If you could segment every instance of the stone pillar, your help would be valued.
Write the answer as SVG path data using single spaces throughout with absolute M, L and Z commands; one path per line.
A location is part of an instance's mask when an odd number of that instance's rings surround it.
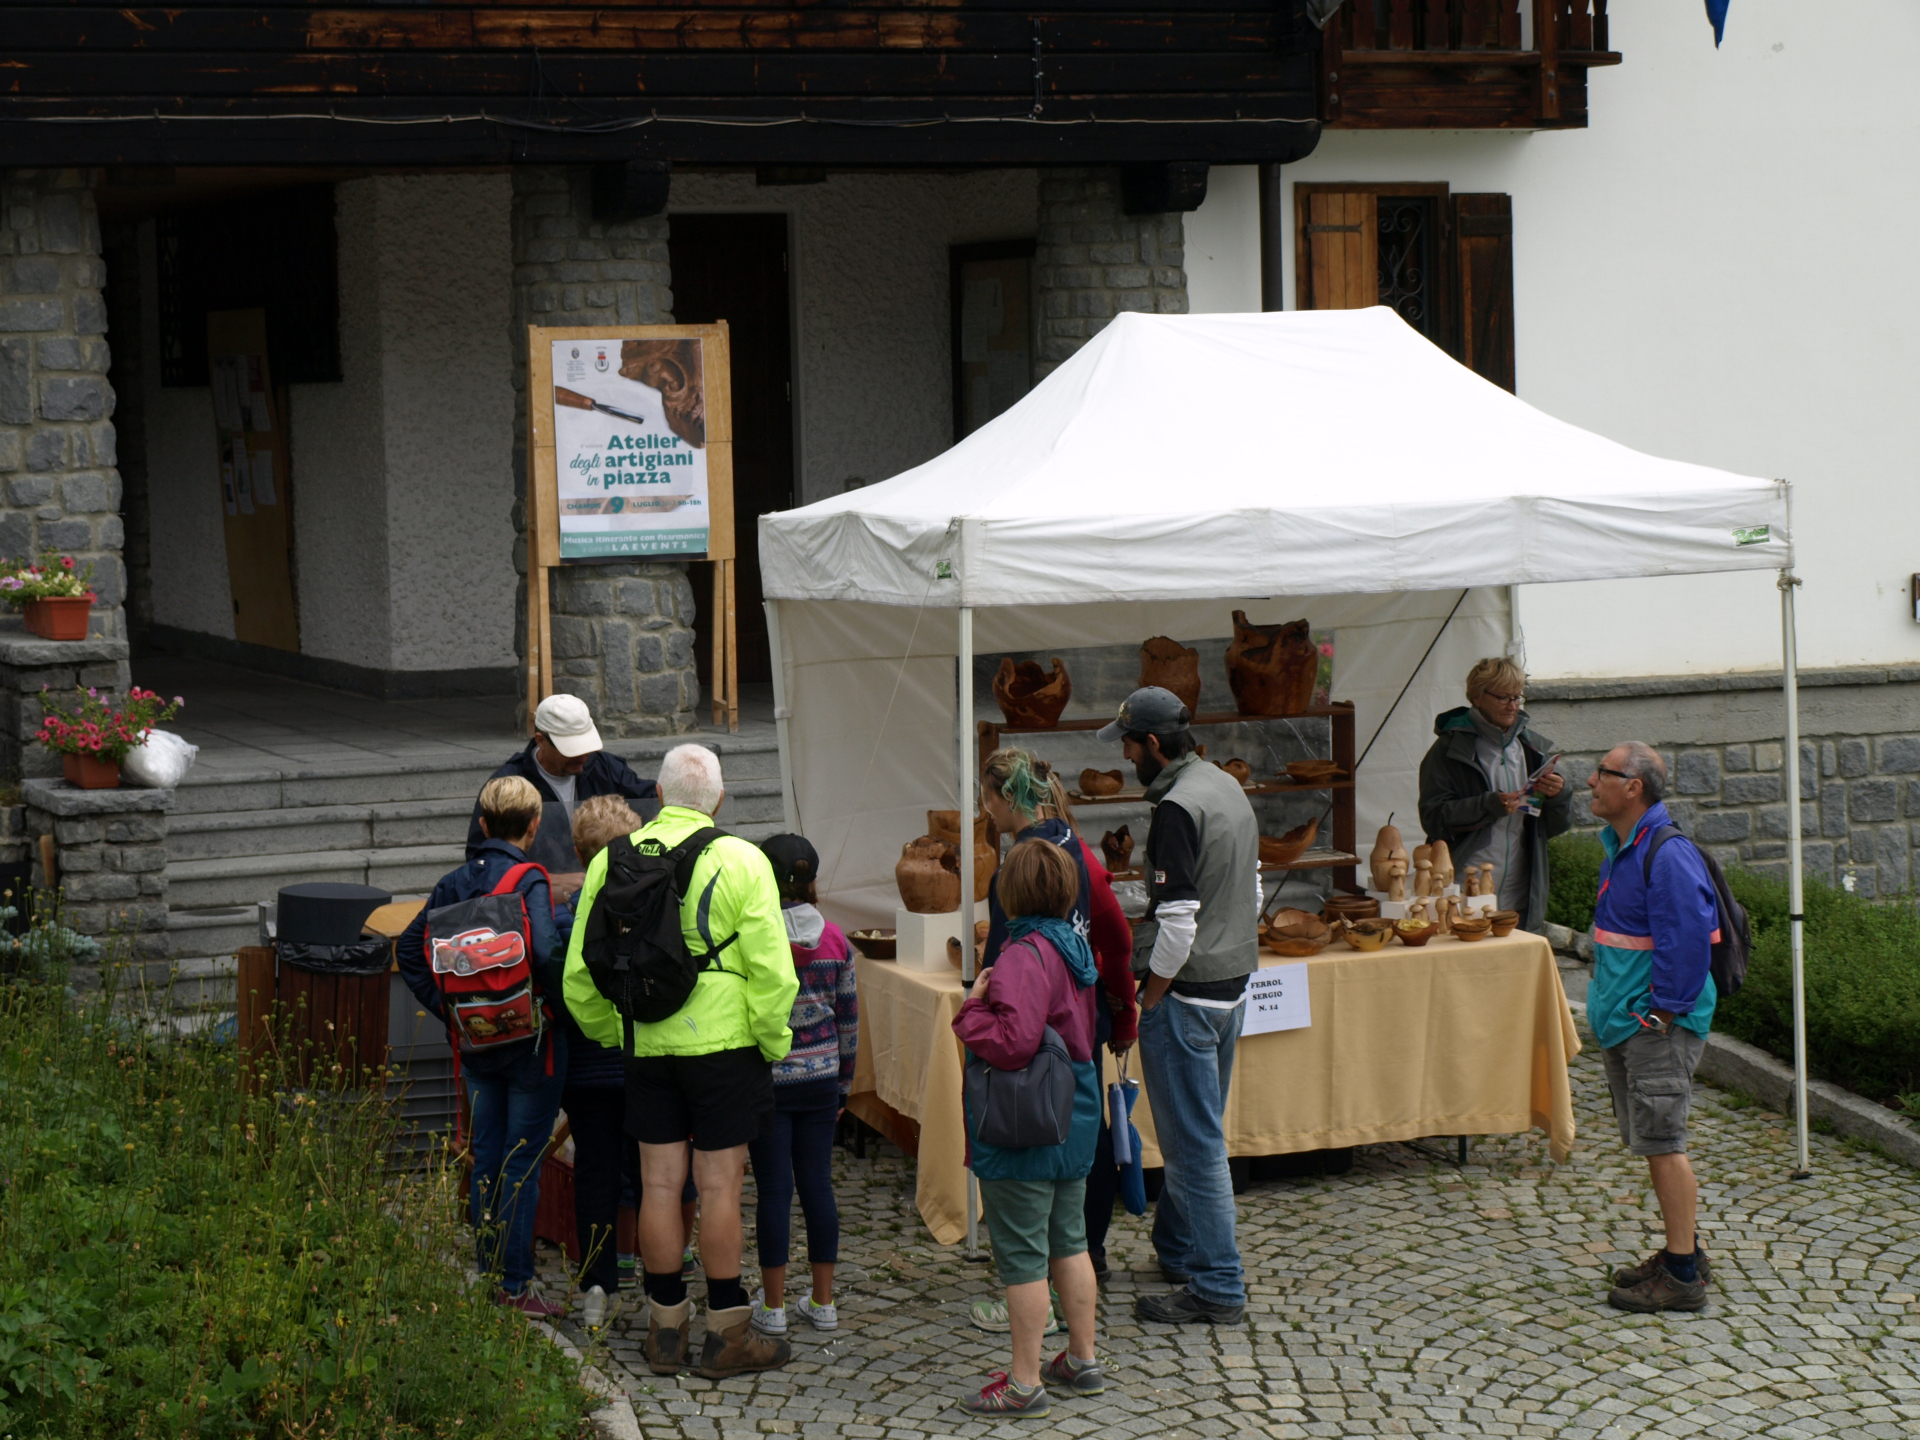
M 1034 378 L 1041 378 L 1071 356 L 1120 311 L 1168 314 L 1187 313 L 1183 218 L 1178 214 L 1127 216 L 1122 207 L 1120 170 L 1109 167 L 1043 171 L 1035 266 L 1040 328 Z
M 513 346 L 515 385 L 516 566 L 522 578 L 517 601 L 516 649 L 525 657 L 526 326 L 599 326 L 672 323 L 666 216 L 619 223 L 594 221 L 586 168 L 520 167 L 514 173 L 512 222 L 514 313 L 509 342 Z M 694 727 L 698 688 L 693 658 L 694 599 L 685 563 L 620 562 L 567 567 L 555 573 L 552 592 L 554 688 L 586 699 L 604 733 L 623 736 L 678 733 Z
M 53 550 L 92 563 L 96 600 L 92 632 L 117 638 L 125 634 L 122 606 L 125 587 L 112 389 L 108 381 L 104 266 L 90 171 L 15 171 L 0 174 L 0 404 L 0 477 L 5 483 L 5 503 L 0 508 L 0 558 L 22 558 Z
M 116 936 L 126 944 L 128 957 L 138 961 L 163 960 L 168 955 L 166 852 L 168 816 L 176 797 L 172 789 L 79 790 L 62 780 L 30 779 L 23 786 L 27 834 L 34 839 L 51 834 L 55 843 L 56 884 L 62 895 L 65 923 L 77 931 L 103 940 Z M 34 845 L 34 885 L 50 889 Z
M 70 642 L 45 640 L 17 631 L 0 632 L 0 783 L 61 774 L 61 760 L 34 740 L 44 715 L 43 691 L 51 691 L 71 708 L 75 689 L 94 688 L 112 694 L 123 694 L 131 682 L 126 640 L 96 638 Z

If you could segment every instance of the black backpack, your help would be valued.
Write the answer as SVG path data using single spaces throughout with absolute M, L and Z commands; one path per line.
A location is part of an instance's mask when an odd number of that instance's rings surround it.
M 689 954 L 682 934 L 681 910 L 696 862 L 709 845 L 728 832 L 706 826 L 668 851 L 658 841 L 621 836 L 608 845 L 606 878 L 591 907 L 582 948 L 583 960 L 599 992 L 612 1003 L 625 1021 L 626 1052 L 631 1055 L 634 1024 L 664 1021 L 684 1006 L 709 963 L 720 970 L 719 954 L 738 937 L 737 933 L 716 946 L 708 930 L 706 905 L 700 906 L 699 929 L 708 949 L 700 955 Z
M 1749 917 L 1744 907 L 1732 896 L 1722 869 L 1712 855 L 1693 845 L 1703 862 L 1715 892 L 1718 915 L 1718 937 L 1711 946 L 1710 970 L 1720 999 L 1736 994 L 1745 982 L 1751 945 Z M 1674 837 L 1687 838 L 1677 825 L 1668 824 L 1658 828 L 1651 836 L 1643 862 L 1643 884 L 1649 884 L 1654 857 L 1663 844 Z

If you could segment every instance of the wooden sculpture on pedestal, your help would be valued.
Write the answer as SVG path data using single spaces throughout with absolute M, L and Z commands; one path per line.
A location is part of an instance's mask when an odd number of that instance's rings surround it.
M 1443 840 L 1431 844 L 1431 856 L 1434 894 L 1438 894 L 1454 883 L 1454 869 L 1448 845 Z
M 904 908 L 916 914 L 949 914 L 960 909 L 960 881 L 957 849 L 947 842 L 929 837 L 920 837 L 906 843 L 896 867 L 896 880 Z
M 1406 861 L 1403 859 L 1392 862 L 1389 867 L 1389 881 L 1387 892 L 1389 900 L 1396 903 L 1403 903 L 1407 900 L 1405 883 L 1407 871 Z

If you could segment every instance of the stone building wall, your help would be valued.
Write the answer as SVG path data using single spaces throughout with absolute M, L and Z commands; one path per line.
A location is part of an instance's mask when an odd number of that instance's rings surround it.
M 125 634 L 122 608 L 125 592 L 113 391 L 109 383 L 104 261 L 90 171 L 15 171 L 0 173 L 0 459 L 5 504 L 0 504 L 0 557 L 18 558 L 55 550 L 92 563 L 97 602 L 93 612 L 93 633 L 117 638 Z
M 1618 742 L 1640 739 L 1661 751 L 1670 771 L 1668 805 L 1676 820 L 1721 861 L 1784 878 L 1787 866 L 1789 814 L 1784 761 L 1784 704 L 1778 675 L 1757 674 L 1594 682 L 1544 682 L 1529 685 L 1529 711 L 1538 730 L 1567 753 L 1562 768 L 1576 785 L 1575 824 L 1596 826 L 1585 801 L 1584 783 L 1596 761 Z M 1800 676 L 1802 854 L 1806 873 L 1869 896 L 1894 894 L 1913 885 L 1913 852 L 1920 847 L 1920 668 L 1825 669 Z
M 1040 332 L 1034 368 L 1036 382 L 1077 351 L 1116 314 L 1127 311 L 1182 315 L 1188 309 L 1182 215 L 1127 216 L 1122 207 L 1120 173 L 1116 167 L 1062 169 L 1045 172 L 1041 184 L 1035 267 Z
M 525 657 L 526 326 L 597 326 L 672 323 L 666 216 L 614 224 L 593 220 L 587 169 L 522 166 L 514 171 L 512 208 L 513 316 L 509 337 L 514 356 L 515 418 L 515 564 L 522 578 L 516 601 L 516 652 Z M 566 567 L 553 573 L 552 620 L 554 688 L 586 699 L 602 729 L 617 736 L 675 733 L 692 729 L 699 692 L 694 663 L 694 599 L 685 562 L 621 562 Z

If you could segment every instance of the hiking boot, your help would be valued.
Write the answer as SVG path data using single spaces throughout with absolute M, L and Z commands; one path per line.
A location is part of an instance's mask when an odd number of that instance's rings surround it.
M 1003 1293 L 998 1299 L 976 1301 L 970 1311 L 971 1323 L 977 1328 L 994 1333 L 1011 1333 L 1008 1303 Z M 1059 1333 L 1065 1328 L 1058 1318 L 1058 1296 L 1050 1287 L 1049 1292 L 1050 1303 L 1043 1335 Z
M 693 1247 L 689 1245 L 683 1251 L 681 1274 L 682 1281 L 690 1281 L 700 1278 L 701 1273 L 701 1262 Z
M 991 1416 L 1030 1417 L 1044 1416 L 1050 1412 L 1051 1401 L 1044 1383 L 1037 1385 L 1029 1392 L 1015 1386 L 1005 1372 L 993 1372 L 991 1381 L 977 1394 L 969 1394 L 954 1403 L 956 1407 L 970 1414 Z
M 751 1304 L 718 1311 L 708 1308 L 706 1332 L 697 1373 L 704 1378 L 719 1380 L 747 1372 L 771 1369 L 784 1365 L 791 1358 L 791 1344 L 785 1339 L 774 1339 L 757 1334 L 751 1326 Z
M 1191 1275 L 1179 1271 L 1167 1265 L 1164 1261 L 1160 1261 L 1158 1267 L 1163 1280 L 1170 1285 L 1181 1286 L 1188 1284 L 1191 1279 Z
M 600 1329 L 614 1320 L 621 1311 L 621 1298 L 617 1293 L 610 1298 L 602 1287 L 596 1285 L 589 1288 L 582 1298 L 579 1316 L 579 1322 L 582 1328 L 590 1331 Z
M 1134 1311 L 1136 1318 L 1162 1324 L 1206 1323 L 1236 1325 L 1244 1321 L 1245 1303 L 1229 1305 L 1206 1301 L 1187 1287 L 1167 1293 L 1145 1296 L 1135 1300 Z
M 675 1375 L 690 1362 L 691 1299 L 684 1299 L 676 1305 L 664 1306 L 656 1301 L 649 1301 L 648 1329 L 644 1352 L 650 1372 L 659 1375 Z
M 1609 1293 L 1608 1303 L 1616 1309 L 1640 1313 L 1652 1313 L 1668 1311 L 1699 1311 L 1707 1305 L 1707 1286 L 1705 1281 L 1681 1282 L 1662 1263 L 1655 1274 L 1630 1287 L 1616 1287 Z
M 1632 1288 L 1653 1277 L 1656 1272 L 1664 1268 L 1664 1249 L 1657 1249 L 1644 1261 L 1635 1267 L 1616 1269 L 1612 1278 L 1614 1286 L 1622 1288 Z M 1705 1248 L 1696 1241 L 1697 1279 L 1704 1283 L 1710 1281 L 1712 1266 Z
M 565 1312 L 564 1306 L 545 1300 L 530 1287 L 515 1295 L 502 1290 L 497 1293 L 497 1302 L 503 1306 L 513 1308 L 533 1319 L 548 1320 L 562 1316 Z
M 1083 1361 L 1073 1356 L 1069 1350 L 1063 1350 L 1041 1369 L 1042 1384 L 1064 1388 L 1075 1394 L 1088 1395 L 1101 1393 L 1107 1388 L 1104 1368 L 1097 1359 Z
M 837 1308 L 833 1302 L 822 1304 L 813 1300 L 811 1295 L 804 1295 L 790 1307 L 801 1318 L 809 1322 L 816 1331 L 833 1331 L 837 1329 Z
M 1089 1251 L 1089 1258 L 1097 1284 L 1104 1286 L 1109 1282 L 1111 1273 L 1110 1266 L 1104 1251 Z

